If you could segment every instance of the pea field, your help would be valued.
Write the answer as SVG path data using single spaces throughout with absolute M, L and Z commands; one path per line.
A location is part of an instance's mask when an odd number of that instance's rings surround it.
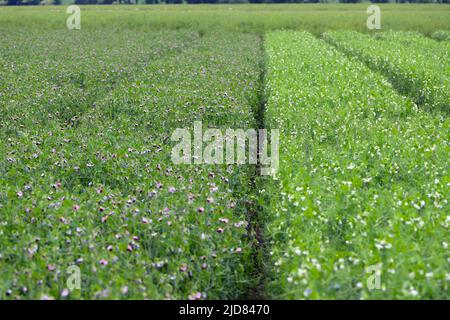
M 450 5 L 381 4 L 382 29 L 370 31 L 366 25 L 368 4 L 304 4 L 254 5 L 143 5 L 81 6 L 81 30 L 66 29 L 66 6 L 0 7 L 0 299 L 184 299 L 450 299 L 450 262 L 449 248 L 450 202 Z M 279 170 L 263 176 L 259 164 L 173 163 L 173 133 L 179 128 L 191 129 L 200 121 L 204 129 L 279 129 Z

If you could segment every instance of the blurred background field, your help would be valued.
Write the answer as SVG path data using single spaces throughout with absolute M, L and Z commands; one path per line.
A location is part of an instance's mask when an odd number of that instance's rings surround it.
M 264 33 L 271 30 L 281 29 L 306 30 L 316 35 L 331 30 L 354 30 L 362 32 L 369 32 L 366 26 L 368 3 L 353 4 L 226 4 L 210 5 L 204 4 L 194 5 L 115 5 L 103 6 L 97 5 L 81 6 L 82 18 L 82 29 L 95 29 L 103 27 L 120 29 L 127 28 L 145 31 L 167 29 L 194 29 L 204 32 L 208 30 L 214 30 Z M 382 17 L 381 22 L 383 30 L 414 30 L 429 35 L 438 30 L 449 30 L 450 6 L 445 4 L 378 4 L 381 9 Z M 67 6 L 30 6 L 12 7 L 0 7 L 0 30 L 6 30 L 12 28 L 65 29 L 68 15 L 65 11 Z

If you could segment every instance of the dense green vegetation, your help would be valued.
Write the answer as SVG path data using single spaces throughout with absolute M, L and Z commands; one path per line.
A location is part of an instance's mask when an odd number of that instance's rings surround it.
M 56 5 L 73 3 L 86 5 L 87 4 L 132 4 L 136 5 L 141 4 L 158 4 L 162 3 L 169 4 L 199 4 L 203 3 L 210 4 L 239 4 L 250 3 L 254 4 L 271 3 L 334 3 L 338 2 L 343 3 L 354 3 L 367 2 L 369 1 L 357 0 L 3 0 L 3 3 L 7 5 L 33 5 L 44 4 L 48 5 L 52 4 Z M 378 3 L 390 3 L 388 2 L 397 3 L 448 3 L 448 0 L 372 0 L 369 2 Z
M 270 209 L 274 220 L 267 225 L 267 234 L 271 236 L 270 248 L 273 259 L 272 269 L 274 277 L 269 291 L 282 298 L 415 298 L 445 298 L 448 292 L 447 246 L 446 239 L 448 224 L 448 158 L 449 118 L 442 115 L 432 115 L 415 106 L 413 102 L 397 94 L 390 84 L 378 74 L 370 72 L 361 62 L 350 59 L 324 42 L 304 32 L 275 32 L 267 35 L 268 68 L 267 89 L 269 93 L 266 118 L 271 127 L 280 128 L 283 141 L 280 153 L 279 188 L 272 192 L 281 194 L 281 199 L 272 202 Z M 382 290 L 368 290 L 365 282 L 372 273 L 365 274 L 365 268 L 382 263 Z
M 176 127 L 191 127 L 194 120 L 201 119 L 206 126 L 254 128 L 252 102 L 257 93 L 259 38 L 251 35 L 221 34 L 200 36 L 194 32 L 166 32 L 154 33 L 99 31 L 70 37 L 64 32 L 56 31 L 43 34 L 14 32 L 0 34 L 8 45 L 2 47 L 0 108 L 2 152 L 0 193 L 1 197 L 0 285 L 1 297 L 39 298 L 45 296 L 60 298 L 65 292 L 68 267 L 73 264 L 80 266 L 84 281 L 80 296 L 86 298 L 235 298 L 244 294 L 249 283 L 250 249 L 244 203 L 247 195 L 249 179 L 254 169 L 246 167 L 197 166 L 174 166 L 170 158 L 171 146 L 169 138 Z
M 442 30 L 439 30 L 435 32 L 430 36 L 434 39 L 440 41 L 449 41 L 450 39 L 450 32 Z
M 126 29 L 145 31 L 164 30 L 177 30 L 188 29 L 206 32 L 213 30 L 222 31 L 233 31 L 263 34 L 267 31 L 281 29 L 307 30 L 317 36 L 329 30 L 354 30 L 365 33 L 371 32 L 366 26 L 368 3 L 364 4 L 296 4 L 226 5 L 199 5 L 191 6 L 187 5 L 129 6 L 81 6 L 81 18 L 82 30 L 86 31 L 104 28 L 121 30 Z M 419 5 L 411 4 L 379 4 L 382 11 L 382 30 L 397 30 L 416 31 L 429 35 L 439 30 L 450 30 L 449 22 L 450 6 L 446 5 L 428 4 Z M 0 7 L 0 29 L 5 30 L 20 28 L 47 30 L 64 30 L 66 26 L 66 6 L 41 6 L 35 7 L 25 6 L 23 7 Z
M 0 7 L 0 244 L 0 299 L 101 299 L 336 298 L 448 298 L 449 154 L 449 26 L 450 5 L 382 5 L 382 31 L 366 29 L 367 3 L 350 5 L 330 4 L 102 6 L 81 6 L 81 30 L 68 31 L 66 6 Z M 280 129 L 280 170 L 273 176 L 258 176 L 259 165 L 175 164 L 171 158 L 175 128 L 193 129 L 194 121 L 202 121 L 204 128 L 234 129 L 263 128 Z M 67 290 L 70 266 L 81 268 L 81 290 Z M 381 281 L 379 290 L 367 287 L 372 273 L 365 268 L 380 266 Z
M 349 54 L 357 56 L 375 70 L 383 73 L 399 92 L 410 95 L 417 104 L 428 110 L 439 109 L 450 113 L 450 62 L 449 57 L 450 43 L 446 41 L 438 42 L 416 33 L 384 33 L 374 37 L 353 32 L 344 32 L 330 32 L 323 35 L 327 40 Z

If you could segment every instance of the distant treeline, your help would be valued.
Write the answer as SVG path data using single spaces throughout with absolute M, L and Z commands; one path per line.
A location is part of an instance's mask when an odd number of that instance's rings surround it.
M 180 4 L 184 3 L 191 4 L 197 4 L 204 3 L 208 4 L 229 3 L 352 3 L 369 2 L 366 0 L 75 0 L 71 3 L 80 4 L 154 4 L 162 3 L 169 4 Z M 59 0 L 10 0 L 2 1 L 0 0 L 0 4 L 13 5 L 29 5 L 50 4 L 59 5 L 63 3 L 67 5 L 67 1 Z M 373 3 L 390 3 L 388 2 L 397 3 L 450 3 L 450 0 L 369 0 Z

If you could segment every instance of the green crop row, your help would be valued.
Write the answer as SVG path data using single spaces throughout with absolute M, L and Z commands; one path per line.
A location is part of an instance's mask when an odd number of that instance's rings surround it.
M 280 159 L 279 184 L 272 189 L 273 198 L 267 210 L 270 214 L 266 230 L 271 259 L 268 289 L 274 298 L 337 298 L 341 299 L 390 298 L 446 298 L 448 293 L 448 241 L 447 237 L 449 218 L 448 161 L 450 120 L 442 114 L 431 114 L 418 107 L 410 100 L 397 94 L 389 82 L 354 58 L 348 58 L 333 47 L 305 32 L 287 32 L 268 33 L 266 40 L 268 59 L 267 83 L 268 101 L 266 118 L 268 126 L 280 129 Z M 358 48 L 367 48 L 359 34 L 346 33 L 328 34 L 341 47 L 343 43 L 358 44 Z M 368 44 L 373 44 L 373 53 L 383 54 L 375 39 L 367 38 Z
M 174 299 L 237 298 L 246 294 L 251 281 L 251 233 L 248 229 L 246 199 L 250 193 L 250 178 L 255 169 L 249 166 L 229 167 L 222 165 L 173 165 L 171 158 L 171 135 L 176 128 L 187 128 L 192 132 L 194 120 L 201 120 L 204 127 L 233 128 L 254 127 L 253 105 L 258 93 L 260 40 L 257 36 L 227 33 L 202 35 L 185 31 L 148 33 L 126 31 L 119 33 L 106 30 L 78 33 L 50 32 L 43 34 L 4 33 L 0 67 L 0 148 L 3 158 L 0 167 L 0 299 L 71 298 L 127 298 Z M 80 267 L 81 289 L 70 290 L 67 281 L 71 275 L 71 266 Z
M 390 31 L 386 32 L 377 33 L 372 37 L 382 42 L 390 43 L 394 42 L 399 45 L 410 50 L 409 56 L 414 57 L 416 51 L 420 50 L 421 54 L 427 57 L 435 63 L 440 65 L 441 69 L 441 73 L 447 73 L 446 68 L 450 67 L 450 62 L 448 57 L 448 53 L 450 49 L 450 44 L 445 42 L 441 43 L 423 35 L 418 32 L 394 32 Z
M 448 31 L 443 30 L 439 30 L 434 32 L 433 32 L 431 36 L 434 39 L 440 41 L 450 41 L 450 32 Z
M 400 93 L 408 95 L 419 105 L 428 110 L 442 110 L 446 113 L 450 112 L 450 62 L 448 54 L 450 48 L 447 42 L 437 42 L 414 33 L 386 33 L 377 37 L 373 37 L 355 32 L 338 31 L 324 33 L 324 39 L 331 43 L 344 52 L 359 58 L 374 70 L 379 71 L 386 76 L 393 85 Z

